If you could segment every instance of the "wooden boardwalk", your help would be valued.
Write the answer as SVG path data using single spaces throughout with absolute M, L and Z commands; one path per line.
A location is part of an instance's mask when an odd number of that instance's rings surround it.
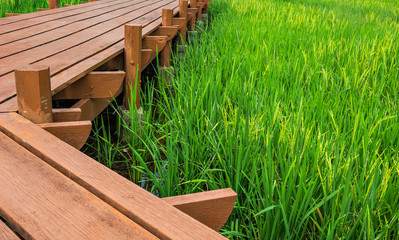
M 109 100 L 124 92 L 126 104 L 132 103 L 140 107 L 139 91 L 142 71 L 159 53 L 161 66 L 169 66 L 172 40 L 177 37 L 181 43 L 185 43 L 186 31 L 195 29 L 195 22 L 207 8 L 208 1 L 150 0 L 103 0 L 88 3 L 9 17 L 0 20 L 0 165 L 0 239 L 224 239 L 218 232 L 229 216 L 236 198 L 234 191 L 227 189 L 160 199 L 92 159 L 79 151 L 89 136 L 91 129 L 91 121 L 109 104 Z M 74 99 L 75 103 L 71 108 L 53 108 L 53 100 Z M 137 97 L 132 99 L 131 92 Z

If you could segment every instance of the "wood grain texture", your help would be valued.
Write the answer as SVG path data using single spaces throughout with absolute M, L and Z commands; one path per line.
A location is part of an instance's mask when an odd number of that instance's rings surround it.
M 82 99 L 72 106 L 72 108 L 77 108 L 81 109 L 81 116 L 79 120 L 82 121 L 86 120 L 93 121 L 109 104 L 113 101 L 112 97 L 107 99 Z
M 165 239 L 225 239 L 225 238 L 207 226 L 192 218 L 126 179 L 87 156 L 50 134 L 46 134 L 44 130 L 15 113 L 5 113 L 0 115 L 0 130 L 5 133 L 27 149 L 88 190 L 158 237 Z
M 115 95 L 120 92 L 123 85 L 123 81 L 125 77 L 125 71 L 104 71 L 102 72 L 92 72 L 88 74 L 81 79 L 73 83 L 58 93 L 53 96 L 53 99 L 75 99 L 98 98 L 105 98 L 116 97 Z
M 75 121 L 73 122 L 64 122 L 50 123 L 38 124 L 38 126 L 55 136 L 61 140 L 79 150 L 83 147 L 87 140 L 91 132 L 92 126 L 91 121 Z
M 79 108 L 62 108 L 58 109 L 53 109 L 52 114 L 53 112 L 53 121 L 56 122 L 64 122 L 79 121 L 81 117 L 82 113 L 82 110 Z
M 20 238 L 4 223 L 0 220 L 0 240 L 19 240 Z
M 24 239 L 151 239 L 155 239 L 154 236 L 83 188 L 66 177 L 0 132 L 0 162 L 1 166 L 0 171 L 0 214 Z
M 118 51 L 124 48 L 115 47 L 117 44 L 119 47 L 119 42 L 123 41 L 123 28 L 117 28 L 104 34 L 99 37 L 75 46 L 65 51 L 63 51 L 58 54 L 51 55 L 51 58 L 42 59 L 34 64 L 39 65 L 46 65 L 50 66 L 50 72 L 52 76 L 60 74 L 59 78 L 64 78 L 63 82 L 51 84 L 56 88 L 61 87 L 58 91 L 64 88 L 61 86 L 69 85 L 73 79 L 78 80 L 74 77 L 70 78 L 70 75 L 66 75 L 65 71 L 67 71 L 75 65 L 78 64 L 83 67 L 80 63 L 85 62 L 88 58 L 91 63 L 93 57 L 98 59 L 97 54 L 105 52 L 112 48 Z M 155 28 L 158 27 L 161 21 L 160 16 L 161 9 L 152 10 L 148 8 L 149 13 L 142 16 L 132 21 L 133 22 L 139 24 L 144 24 L 148 25 L 148 30 L 151 31 Z M 7 74 L 0 77 L 0 80 L 3 84 L 4 88 L 0 89 L 0 101 L 10 97 L 15 91 L 13 85 L 13 76 L 11 75 Z M 101 66 L 104 62 L 101 58 L 97 61 L 103 61 L 95 67 Z M 164 5 L 173 7 L 176 4 L 172 2 L 172 3 Z M 86 71 L 87 75 L 87 67 L 86 65 L 82 71 Z M 156 3 L 150 6 L 156 8 Z M 6 63 L 4 66 L 11 68 Z M 82 72 L 78 74 L 82 78 Z M 144 29 L 143 34 L 144 36 Z
M 185 195 L 163 198 L 162 200 L 194 218 L 216 231 L 220 230 L 228 219 L 233 209 L 235 201 L 236 201 L 237 195 L 231 188 L 224 189 L 204 192 Z
M 130 105 L 135 104 L 138 110 L 141 104 L 140 99 L 141 68 L 142 52 L 142 42 L 143 44 L 142 35 L 142 26 L 138 24 L 126 24 L 124 33 L 125 37 L 124 39 L 125 49 L 125 69 L 126 73 L 125 88 L 125 106 L 128 110 Z
M 38 67 L 32 66 L 26 68 L 15 70 L 15 80 L 17 95 L 18 107 L 18 111 L 21 115 L 35 123 L 43 123 L 52 122 L 52 100 L 50 90 L 51 88 L 50 83 L 49 68 L 37 66 Z

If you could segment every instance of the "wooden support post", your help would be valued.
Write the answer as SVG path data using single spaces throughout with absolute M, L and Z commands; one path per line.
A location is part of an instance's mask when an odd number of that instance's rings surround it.
M 31 66 L 26 68 L 15 70 L 15 77 L 16 87 L 18 106 L 18 112 L 23 116 L 31 121 L 35 123 L 45 123 L 52 122 L 52 102 L 51 93 L 50 78 L 49 67 L 43 67 Z
M 171 41 L 167 41 L 166 45 L 160 55 L 160 63 L 161 67 L 168 67 L 170 66 L 171 50 Z M 163 9 L 162 12 L 162 26 L 172 26 L 173 22 L 173 10 L 171 9 Z
M 129 109 L 129 105 L 133 102 L 131 94 L 135 94 L 132 92 L 135 91 L 136 98 L 135 101 L 137 109 L 140 108 L 140 94 L 141 72 L 141 64 L 142 42 L 142 25 L 126 24 L 125 27 L 125 37 L 124 41 L 125 47 L 125 69 L 126 73 L 125 88 L 125 107 Z
M 197 0 L 190 0 L 190 8 L 197 8 Z
M 179 33 L 181 37 L 179 39 L 180 44 L 181 44 L 186 42 L 187 30 L 187 23 L 188 11 L 187 13 L 188 5 L 188 1 L 184 0 L 180 0 L 179 5 L 179 18 L 181 18 L 185 19 L 185 23 L 182 28 L 179 29 Z
M 59 4 L 59 0 L 48 0 L 49 9 L 51 9 L 58 8 Z
M 198 9 L 199 8 L 188 8 L 189 27 L 190 32 L 195 30 L 195 25 L 197 17 Z

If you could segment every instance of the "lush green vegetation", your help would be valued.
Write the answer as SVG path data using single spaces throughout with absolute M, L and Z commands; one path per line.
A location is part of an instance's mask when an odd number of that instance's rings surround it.
M 123 158 L 130 170 L 130 178 L 136 181 L 146 181 L 148 190 L 162 197 L 228 187 L 233 188 L 238 194 L 238 200 L 230 219 L 221 231 L 230 238 L 269 239 L 334 239 L 341 238 L 350 239 L 399 238 L 399 105 L 399 6 L 396 1 L 378 0 L 305 0 L 299 1 L 213 0 L 209 9 L 212 19 L 211 25 L 201 37 L 201 43 L 189 47 L 185 59 L 175 58 L 175 74 L 171 86 L 147 87 L 142 101 L 146 113 L 142 121 L 138 121 L 133 110 L 126 142 L 110 143 L 111 132 L 105 130 L 99 139 L 100 160 L 111 166 Z
M 5 13 L 28 13 L 37 11 L 38 8 L 48 8 L 48 0 L 0 0 L 0 17 L 5 17 Z M 73 5 L 74 4 L 79 4 L 80 2 L 84 2 L 86 1 L 76 0 L 59 0 L 59 3 L 61 7 L 65 4 Z

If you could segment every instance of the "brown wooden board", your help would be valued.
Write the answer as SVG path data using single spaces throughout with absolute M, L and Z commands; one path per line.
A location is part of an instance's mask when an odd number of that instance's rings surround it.
M 0 220 L 0 240 L 19 240 L 20 238 L 4 223 Z
M 162 200 L 175 207 L 208 226 L 217 231 L 219 231 L 223 226 L 228 219 L 231 213 L 235 203 L 237 195 L 232 189 L 228 188 L 223 189 L 198 193 L 184 195 L 164 198 Z
M 137 9 L 148 4 L 141 2 L 132 2 L 128 0 L 124 0 L 124 2 L 103 8 L 95 9 L 87 13 L 69 17 L 66 19 L 48 22 L 6 34 L 0 35 L 0 58 L 26 50 L 58 39 L 72 34 L 102 23 L 117 17 L 127 12 L 131 11 L 131 8 Z
M 0 130 L 12 138 L 27 149 L 82 186 L 127 216 L 158 237 L 165 239 L 225 239 L 222 235 L 182 212 L 109 169 L 72 147 L 50 134 L 46 134 L 44 130 L 15 113 L 5 113 L 0 115 Z
M 0 172 L 0 214 L 24 239 L 156 239 L 154 236 L 83 188 L 60 173 L 2 133 L 0 133 L 0 161 L 1 165 Z
M 102 54 L 109 55 L 109 59 L 118 55 L 123 51 L 123 46 L 122 42 L 123 36 L 123 26 L 120 27 L 97 38 L 74 47 L 36 63 L 38 65 L 50 65 L 50 72 L 52 76 L 63 71 L 58 77 L 60 78 L 56 79 L 52 78 L 52 92 L 53 95 L 89 72 L 100 66 L 107 61 L 102 57 L 98 57 L 97 54 Z M 161 21 L 160 16 L 161 9 L 157 9 L 131 22 L 145 25 L 143 32 L 143 37 L 154 31 L 159 26 Z M 0 89 L 0 102 L 11 97 L 15 94 L 15 88 L 13 80 L 13 73 L 8 74 L 0 77 L 0 84 L 2 85 L 2 89 Z M 71 67 L 72 66 L 78 64 L 80 71 L 75 71 L 76 77 L 66 73 Z M 89 62 L 96 67 L 89 71 L 88 67 L 80 62 Z M 164 6 L 170 8 L 176 8 L 176 3 L 172 3 Z
M 32 43 L 39 46 L 5 58 L 0 59 L 0 76 L 22 66 L 33 63 L 45 58 L 53 56 L 57 54 L 88 42 L 98 42 L 97 45 L 108 38 L 109 38 L 110 34 L 115 34 L 114 30 L 135 19 L 137 19 L 151 12 L 164 5 L 166 1 L 170 2 L 173 0 L 150 0 L 150 1 L 116 11 L 116 16 L 119 17 L 109 19 L 113 14 L 106 14 L 102 17 L 106 20 L 100 24 L 94 25 L 81 31 L 75 32 L 65 37 L 57 39 L 56 41 L 51 41 L 46 44 L 40 44 L 40 42 L 47 39 L 40 40 L 42 39 L 33 39 L 39 42 L 37 43 Z M 73 31 L 75 25 L 66 27 L 68 31 Z M 97 18 L 94 23 L 99 21 Z M 62 33 L 67 35 L 67 32 Z
M 25 25 L 17 25 L 20 27 L 27 27 L 32 26 L 32 20 L 38 21 L 40 23 L 57 20 L 66 17 L 90 11 L 93 8 L 100 6 L 104 6 L 104 4 L 108 4 L 111 2 L 117 2 L 120 0 L 102 0 L 104 1 L 99 1 L 95 3 L 92 3 L 88 5 L 74 5 L 68 8 L 64 8 L 54 9 L 50 11 L 35 12 L 23 14 L 16 16 L 11 19 L 5 18 L 0 18 L 0 26 L 2 27 L 11 26 L 15 26 L 16 23 L 25 22 Z M 4 32 L 8 28 L 4 28 Z

